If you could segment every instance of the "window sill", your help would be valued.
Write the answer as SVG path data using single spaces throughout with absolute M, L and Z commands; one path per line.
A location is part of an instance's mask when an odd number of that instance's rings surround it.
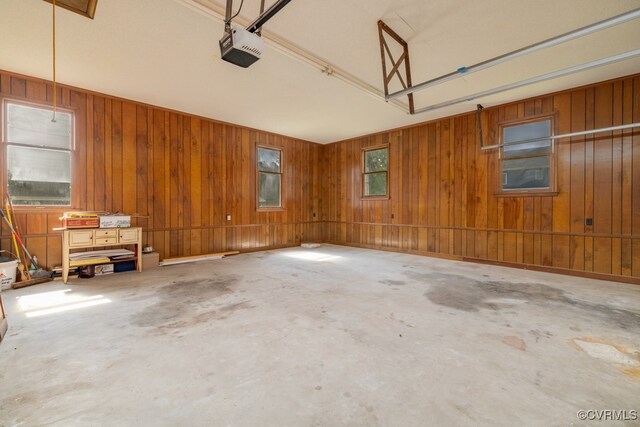
M 282 211 L 286 210 L 282 207 L 260 207 L 255 210 L 258 212 L 274 212 Z
M 362 198 L 361 196 L 361 201 L 381 201 L 388 200 L 391 198 L 388 196 L 363 196 Z
M 523 190 L 516 190 L 512 191 L 506 191 L 493 193 L 495 197 L 522 197 L 543 196 L 556 196 L 560 193 L 557 191 L 539 191 L 533 190 L 529 191 Z
M 33 212 L 47 212 L 52 213 L 59 212 L 61 213 L 82 210 L 80 209 L 75 209 L 70 206 L 40 206 L 18 205 L 13 205 L 13 210 L 17 212 L 24 212 L 28 213 Z

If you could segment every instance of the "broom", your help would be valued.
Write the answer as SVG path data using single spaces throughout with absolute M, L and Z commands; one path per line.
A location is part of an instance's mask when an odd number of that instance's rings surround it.
M 17 283 L 14 283 L 13 288 L 18 288 L 35 284 L 46 282 L 51 280 L 51 273 L 38 267 L 35 261 L 29 252 L 21 238 L 9 220 L 4 211 L 0 208 L 0 214 L 7 225 L 13 236 L 17 241 L 22 249 L 25 256 L 31 265 L 35 267 L 35 270 L 31 271 L 30 274 L 31 279 L 22 281 Z

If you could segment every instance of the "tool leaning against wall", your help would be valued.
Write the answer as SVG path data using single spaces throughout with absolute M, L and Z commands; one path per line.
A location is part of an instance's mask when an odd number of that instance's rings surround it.
M 20 235 L 17 225 L 14 221 L 15 216 L 13 210 L 13 206 L 8 196 L 5 201 L 5 210 L 0 209 L 0 215 L 11 232 L 12 241 L 15 252 L 15 256 L 18 262 L 18 268 L 19 274 L 15 283 L 12 284 L 12 288 L 19 288 L 36 284 L 47 282 L 51 280 L 51 273 L 43 269 L 38 266 L 36 258 L 31 255 Z

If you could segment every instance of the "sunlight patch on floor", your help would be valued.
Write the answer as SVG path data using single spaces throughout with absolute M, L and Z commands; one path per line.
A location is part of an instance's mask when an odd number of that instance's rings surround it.
M 323 262 L 340 259 L 343 257 L 336 255 L 332 255 L 320 252 L 310 251 L 306 251 L 302 252 L 297 252 L 285 253 L 282 255 L 289 257 L 304 260 L 310 261 Z
M 63 290 L 39 293 L 30 295 L 22 296 L 17 298 L 19 306 L 26 316 L 30 318 L 93 306 L 99 305 L 112 302 L 102 295 L 84 296 L 78 294 L 72 293 L 71 289 L 63 289 Z

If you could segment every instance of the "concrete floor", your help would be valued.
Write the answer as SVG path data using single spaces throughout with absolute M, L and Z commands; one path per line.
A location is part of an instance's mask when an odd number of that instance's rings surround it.
M 577 410 L 640 410 L 640 287 L 614 283 L 377 251 L 325 245 L 316 249 L 288 249 L 241 255 L 205 263 L 167 267 L 157 270 L 42 285 L 2 293 L 9 315 L 9 332 L 0 346 L 0 425 L 47 425 L 262 426 L 581 425 Z

